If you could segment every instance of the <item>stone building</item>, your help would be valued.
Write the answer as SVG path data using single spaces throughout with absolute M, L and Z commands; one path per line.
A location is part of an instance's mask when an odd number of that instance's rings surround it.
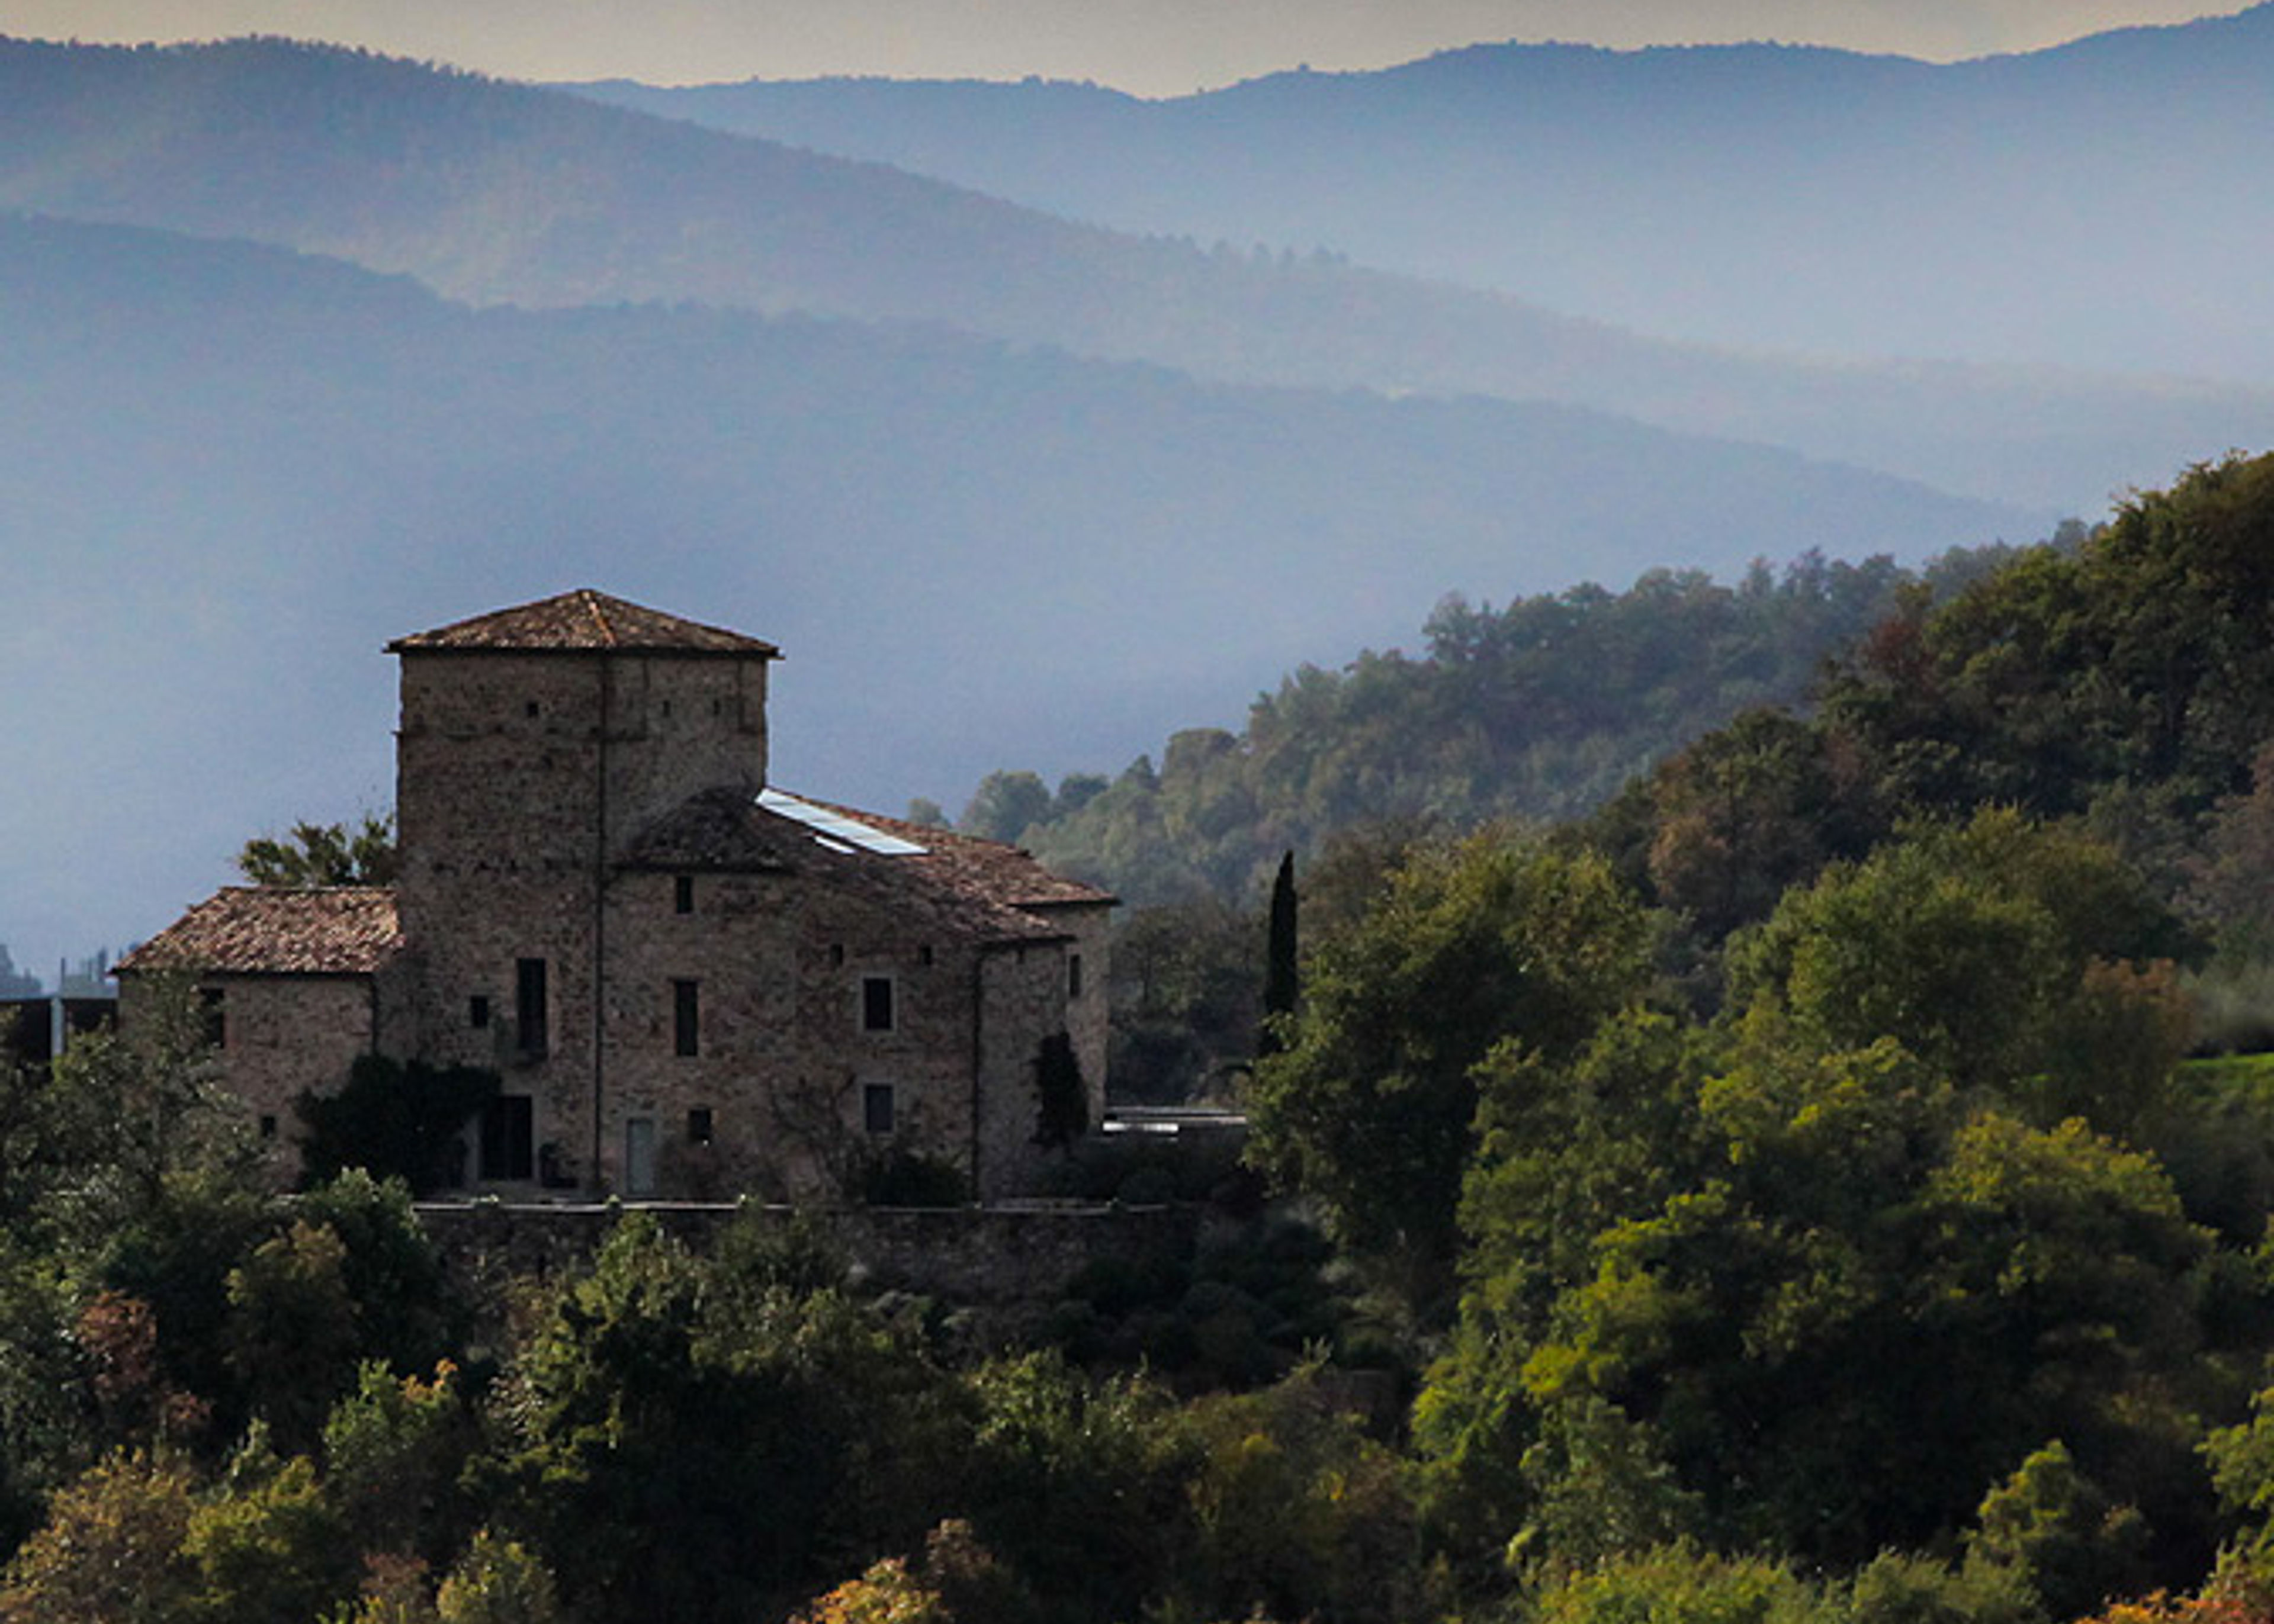
M 766 687 L 772 645 L 585 590 L 399 639 L 398 882 L 392 889 L 227 888 L 119 965 L 126 1020 L 162 971 L 193 975 L 220 1036 L 227 1074 L 289 1170 L 297 1094 L 336 1087 L 359 1053 L 496 1069 L 502 1097 L 468 1136 L 470 1186 L 648 1195 L 812 1197 L 841 1190 L 880 1160 L 911 1154 L 954 1166 L 986 1198 L 1035 1187 L 1043 1056 L 1072 1051 L 1094 1122 L 1103 1104 L 1107 894 L 1051 875 L 1021 850 L 791 795 L 768 784 Z

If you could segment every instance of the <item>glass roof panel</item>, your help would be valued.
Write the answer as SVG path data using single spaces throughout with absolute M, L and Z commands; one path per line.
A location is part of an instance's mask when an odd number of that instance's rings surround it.
M 840 851 L 857 849 L 881 855 L 893 856 L 926 854 L 929 849 L 833 810 L 814 805 L 772 788 L 760 792 L 756 803 L 763 809 L 806 825 L 821 844 Z

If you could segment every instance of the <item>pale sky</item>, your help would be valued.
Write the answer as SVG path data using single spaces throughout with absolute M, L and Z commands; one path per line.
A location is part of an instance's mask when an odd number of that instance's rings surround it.
M 832 74 L 1091 79 L 1149 95 L 1177 94 L 1306 63 L 1319 70 L 1376 67 L 1478 41 L 1563 40 L 1618 46 L 1772 39 L 1946 60 L 2036 48 L 2112 27 L 2173 22 L 2240 8 L 2188 0 L 0 0 L 0 34 L 94 41 L 201 39 L 258 33 L 328 40 L 528 79 L 631 77 L 665 84 Z

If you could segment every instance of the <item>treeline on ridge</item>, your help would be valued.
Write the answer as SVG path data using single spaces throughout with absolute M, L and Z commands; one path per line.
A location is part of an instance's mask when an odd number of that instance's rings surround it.
M 1116 954 L 1116 1090 L 1141 1100 L 1219 1090 L 1254 1043 L 1260 1011 L 1254 978 L 1262 889 L 1286 850 L 1309 860 L 1340 846 L 1308 880 L 1315 919 L 1336 908 L 1343 876 L 1358 884 L 1406 838 L 1503 818 L 1540 824 L 1590 813 L 1663 757 L 1748 709 L 1803 703 L 1831 659 L 1907 605 L 1938 601 L 1999 568 L 2015 550 L 1995 545 L 1948 552 L 1916 572 L 1883 555 L 1856 565 L 1810 553 L 1780 569 L 1758 560 L 1733 585 L 1698 570 L 1653 569 L 1622 593 L 1590 583 L 1493 606 L 1449 596 L 1427 622 L 1423 653 L 1367 652 L 1341 672 L 1306 665 L 1254 703 L 1245 729 L 1190 728 L 1170 738 L 1158 765 L 1143 756 L 1116 778 L 1074 773 L 1053 789 L 1031 771 L 998 771 L 982 781 L 957 823 L 962 831 L 1026 846 L 1053 866 L 1111 889 L 1127 904 Z M 2074 548 L 2082 528 L 2067 525 L 2050 546 Z M 915 816 L 938 819 L 938 808 L 919 802 Z

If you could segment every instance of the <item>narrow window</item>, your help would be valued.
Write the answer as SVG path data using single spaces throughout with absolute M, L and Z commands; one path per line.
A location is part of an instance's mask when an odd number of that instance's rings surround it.
M 547 964 L 542 958 L 519 959 L 516 968 L 516 1043 L 521 1055 L 529 1059 L 541 1058 L 548 1053 Z
M 228 1041 L 228 1027 L 225 995 L 222 989 L 207 988 L 200 991 L 202 1022 L 206 1041 L 216 1048 L 226 1048 Z
M 832 967 L 840 967 L 845 964 L 846 954 L 844 946 L 840 943 L 830 947 L 830 961 Z
M 485 1108 L 481 1119 L 479 1162 L 480 1177 L 484 1181 L 527 1181 L 533 1175 L 533 1099 L 528 1094 L 501 1094 Z
M 1070 1000 L 1079 1000 L 1083 995 L 1083 960 L 1081 953 L 1072 953 L 1068 959 L 1067 995 Z
M 888 1084 L 869 1084 L 864 1088 L 864 1121 L 867 1132 L 876 1135 L 890 1134 L 894 1131 L 895 1102 L 893 1086 Z
M 713 1116 L 712 1109 L 707 1107 L 689 1108 L 687 1116 L 687 1139 L 691 1145 L 708 1146 L 713 1141 Z
M 278 1118 L 273 1114 L 263 1113 L 259 1119 L 259 1138 L 264 1141 L 275 1140 L 278 1132 Z
M 692 876 L 683 875 L 674 877 L 674 911 L 680 914 L 692 914 L 695 906 L 695 883 Z
M 468 1011 L 470 1026 L 476 1029 L 485 1029 L 489 1026 L 491 1016 L 490 1000 L 486 995 L 473 995 L 469 998 Z
M 933 947 L 927 944 L 920 946 L 918 953 L 919 965 L 929 968 L 934 964 L 935 959 Z
M 895 1029 L 894 984 L 890 976 L 863 976 L 862 986 L 862 1030 L 871 1033 L 889 1033 Z
M 674 1052 L 679 1056 L 694 1056 L 699 1054 L 699 983 L 694 980 L 674 980 L 672 983 L 674 1006 Z

